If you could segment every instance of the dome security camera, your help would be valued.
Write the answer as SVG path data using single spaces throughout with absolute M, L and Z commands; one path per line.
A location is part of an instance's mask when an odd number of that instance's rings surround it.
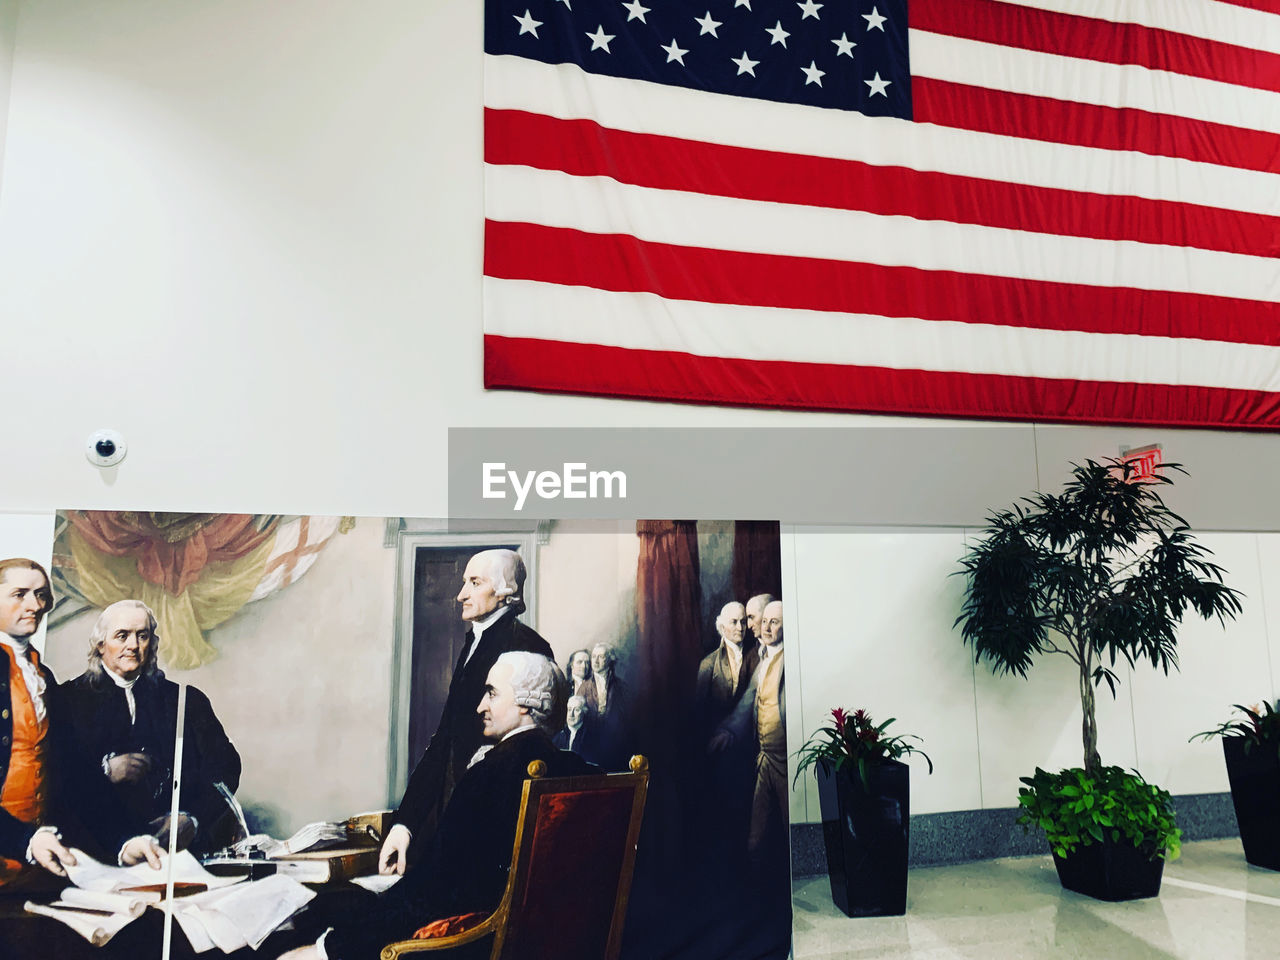
M 103 468 L 114 466 L 123 460 L 127 451 L 127 445 L 123 437 L 119 432 L 108 429 L 102 429 L 91 434 L 86 442 L 85 453 L 86 457 L 90 463 L 98 467 Z

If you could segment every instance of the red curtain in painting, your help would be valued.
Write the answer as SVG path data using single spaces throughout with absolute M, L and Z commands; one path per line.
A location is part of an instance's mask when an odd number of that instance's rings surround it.
M 679 718 L 692 701 L 701 651 L 699 618 L 701 601 L 700 574 L 696 521 L 637 521 L 640 548 L 637 571 L 637 656 L 646 726 L 662 725 L 664 717 Z
M 636 587 L 637 630 L 636 663 L 639 674 L 639 701 L 636 716 L 640 747 L 654 762 L 649 801 L 655 820 L 666 825 L 666 830 L 648 836 L 649 855 L 672 870 L 679 862 L 683 846 L 681 809 L 686 803 L 679 786 L 686 781 L 679 767 L 685 752 L 701 654 L 700 621 L 701 596 L 699 555 L 696 521 L 638 521 L 639 552 Z
M 776 597 L 782 597 L 780 555 L 780 524 L 775 521 L 736 521 L 732 573 L 734 596 L 744 602 L 752 596 L 763 593 L 769 593 Z
M 273 520 L 259 528 L 260 517 L 252 515 L 171 513 L 121 511 L 71 511 L 66 514 L 70 522 L 91 547 L 110 556 L 135 558 L 139 575 L 146 581 L 161 587 L 176 597 L 197 580 L 208 564 L 239 559 L 255 549 L 274 533 L 276 524 Z

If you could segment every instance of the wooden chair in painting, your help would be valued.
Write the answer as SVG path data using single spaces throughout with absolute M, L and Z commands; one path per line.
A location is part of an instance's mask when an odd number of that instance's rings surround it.
M 639 831 L 648 787 L 648 761 L 641 755 L 630 760 L 630 773 L 557 778 L 545 778 L 546 766 L 542 761 L 530 762 L 519 815 L 508 882 L 500 903 L 491 914 L 441 919 L 418 931 L 417 938 L 390 944 L 381 950 L 381 960 L 391 960 L 411 953 L 453 949 L 493 937 L 490 960 L 568 960 L 614 960 L 619 955 Z

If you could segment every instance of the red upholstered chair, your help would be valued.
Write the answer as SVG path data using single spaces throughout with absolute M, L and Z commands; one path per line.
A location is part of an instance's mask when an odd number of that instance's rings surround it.
M 499 906 L 487 917 L 474 914 L 435 921 L 418 932 L 418 938 L 389 944 L 381 951 L 381 960 L 391 960 L 409 953 L 449 949 L 493 936 L 491 960 L 615 960 L 619 953 L 649 775 L 647 759 L 637 755 L 630 760 L 631 773 L 545 779 L 545 764 L 538 760 L 530 764 L 519 815 L 508 882 Z

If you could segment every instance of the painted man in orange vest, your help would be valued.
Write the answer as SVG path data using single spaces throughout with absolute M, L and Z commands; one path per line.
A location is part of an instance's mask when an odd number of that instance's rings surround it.
M 29 641 L 52 605 L 49 576 L 35 561 L 17 558 L 0 560 L 0 767 L 0 886 L 12 884 L 34 863 L 60 876 L 66 876 L 65 866 L 74 866 L 76 861 L 49 820 L 48 789 L 51 776 L 50 700 L 56 698 L 56 681 Z

